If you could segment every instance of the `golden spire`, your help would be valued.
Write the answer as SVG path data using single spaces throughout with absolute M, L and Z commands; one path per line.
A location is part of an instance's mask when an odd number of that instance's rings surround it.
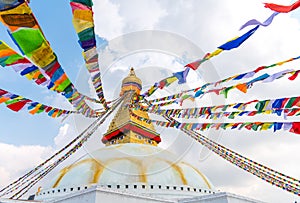
M 103 135 L 102 142 L 108 145 L 124 143 L 133 143 L 148 144 L 156 146 L 161 140 L 159 135 L 156 131 L 152 123 L 141 121 L 135 117 L 131 115 L 130 111 L 141 117 L 150 119 L 148 113 L 144 111 L 131 109 L 131 107 L 127 104 L 131 103 L 132 98 L 129 93 L 124 99 L 123 103 L 112 120 L 109 127 L 108 131 Z M 128 76 L 123 79 L 122 84 L 120 95 L 124 95 L 125 92 L 129 91 L 133 92 L 135 96 L 139 96 L 142 88 L 142 82 L 136 75 L 133 68 L 131 68 Z

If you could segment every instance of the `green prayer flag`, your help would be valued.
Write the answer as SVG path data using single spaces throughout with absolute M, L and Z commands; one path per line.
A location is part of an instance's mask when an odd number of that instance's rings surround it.
M 266 101 L 261 101 L 257 103 L 255 107 L 257 110 L 258 111 L 263 111 L 263 110 L 265 106 Z
M 29 54 L 38 49 L 44 43 L 42 42 L 47 43 L 42 33 L 39 29 L 27 28 L 22 28 L 16 31 L 11 34 L 14 39 L 17 43 L 25 55 Z
M 87 29 L 86 29 L 78 33 L 78 37 L 80 38 L 80 41 L 87 41 L 91 39 L 95 38 L 95 36 L 94 27 L 92 27 Z
M 285 108 L 290 108 L 294 105 L 292 105 L 297 98 L 298 97 L 293 97 L 291 98 L 290 98 L 285 106 Z
M 62 83 L 58 85 L 57 90 L 57 91 L 62 92 L 68 87 L 71 83 L 69 79 L 66 79 L 66 80 L 62 82 Z

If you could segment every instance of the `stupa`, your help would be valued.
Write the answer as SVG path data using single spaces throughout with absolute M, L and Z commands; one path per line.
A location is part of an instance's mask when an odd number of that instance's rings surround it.
M 235 196 L 217 191 L 210 181 L 204 174 L 191 164 L 178 160 L 176 155 L 157 146 L 161 140 L 160 134 L 157 133 L 152 123 L 139 120 L 130 113 L 132 111 L 137 115 L 142 117 L 149 118 L 148 113 L 144 111 L 131 109 L 132 95 L 138 96 L 142 88 L 142 81 L 137 77 L 132 67 L 128 76 L 123 79 L 120 95 L 126 95 L 124 100 L 111 122 L 106 133 L 103 133 L 102 141 L 106 146 L 91 153 L 86 154 L 73 164 L 65 167 L 45 186 L 33 196 L 31 197 L 34 201 L 47 202 L 135 202 L 208 202 L 230 202 L 230 198 L 235 198 Z M 239 197 L 239 202 L 258 202 L 245 198 Z

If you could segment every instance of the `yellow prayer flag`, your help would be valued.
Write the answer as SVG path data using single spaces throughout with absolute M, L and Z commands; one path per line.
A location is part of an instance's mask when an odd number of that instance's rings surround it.
M 31 53 L 30 59 L 38 66 L 42 68 L 47 66 L 48 65 L 56 59 L 55 54 L 54 55 L 53 51 L 49 45 L 45 42 L 44 42 L 39 48 Z
M 220 54 L 223 50 L 222 49 L 218 49 L 216 50 L 210 54 L 207 58 L 207 60 L 211 58 Z
M 94 23 L 93 22 L 83 21 L 85 20 L 75 19 L 73 17 L 72 21 L 75 29 L 77 33 L 81 33 L 80 32 L 89 28 L 90 28 L 94 27 Z
M 74 10 L 73 17 L 76 19 L 78 19 L 86 21 L 93 22 L 93 12 L 90 10 Z
M 264 123 L 262 126 L 261 130 L 268 130 L 272 125 L 272 123 Z
M 175 77 L 176 76 L 172 77 L 166 79 L 167 83 L 172 83 L 176 81 L 178 79 Z

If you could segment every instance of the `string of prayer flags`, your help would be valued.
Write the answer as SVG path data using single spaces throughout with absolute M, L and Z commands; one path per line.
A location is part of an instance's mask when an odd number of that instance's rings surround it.
M 174 82 L 178 80 L 177 76 L 178 77 L 180 77 L 180 82 L 186 81 L 185 77 L 187 76 L 187 72 L 186 74 L 183 73 L 184 71 L 181 73 L 183 74 L 177 73 L 175 73 L 175 75 L 169 77 L 164 79 L 157 83 L 156 83 L 152 86 L 145 92 L 140 96 L 144 97 L 148 97 L 152 95 L 157 89 L 163 89 L 164 87 L 168 87 L 170 85 Z
M 73 17 L 73 24 L 76 31 L 78 35 L 80 45 L 83 50 L 83 54 L 86 66 L 88 70 L 91 75 L 92 82 L 96 91 L 98 97 L 100 101 L 103 105 L 106 110 L 110 107 L 108 107 L 104 97 L 102 85 L 101 76 L 98 59 L 98 54 L 96 44 L 96 39 L 94 29 L 94 21 L 92 7 L 92 0 L 81 1 L 83 0 L 70 0 L 70 4 L 72 9 Z
M 216 89 L 211 89 L 206 91 L 202 91 L 202 87 L 197 88 L 180 93 L 176 95 L 172 95 L 172 98 L 176 98 L 180 97 L 181 98 L 172 101 L 158 104 L 156 105 L 160 106 L 164 105 L 163 106 L 171 104 L 178 103 L 181 105 L 185 99 L 189 99 L 191 95 L 186 93 L 187 92 L 194 91 L 194 98 L 210 93 L 214 93 L 218 95 L 219 95 L 223 94 L 227 99 L 229 91 L 236 89 L 244 93 L 247 93 L 248 89 L 250 89 L 255 83 L 260 82 L 267 83 L 272 82 L 277 79 L 279 79 L 286 75 L 291 74 L 291 75 L 288 80 L 295 79 L 298 75 L 300 70 L 285 70 L 280 72 L 270 75 L 266 73 L 255 78 L 247 82 L 227 87 L 224 87 Z M 155 101 L 162 101 L 167 98 L 171 98 L 170 97 L 170 96 L 166 97 L 154 100 Z M 153 99 L 148 102 L 153 103 Z
M 36 84 L 46 86 L 49 88 L 53 86 L 55 85 L 51 82 L 51 81 L 46 78 L 39 68 L 32 64 L 29 60 L 24 57 L 20 55 L 10 47 L 4 42 L 0 40 L 0 65 L 3 67 L 11 67 L 16 72 L 30 80 L 33 80 Z
M 6 107 L 13 111 L 17 112 L 21 110 L 26 108 L 26 106 L 30 114 L 35 115 L 33 114 L 38 114 L 43 112 L 46 113 L 53 118 L 56 118 L 74 113 L 78 113 L 77 112 L 60 109 L 45 105 L 31 100 L 18 95 L 14 94 L 2 89 L 0 89 L 0 104 L 5 102 Z
M 229 149 L 194 131 L 183 129 L 181 130 L 207 148 L 223 158 L 233 164 L 246 171 L 250 173 L 271 184 L 295 194 L 299 195 L 299 180 L 279 172 L 264 165 L 260 164 Z M 173 121 L 180 125 L 180 123 L 173 120 L 169 118 L 168 120 Z
M 295 79 L 297 76 L 295 78 L 295 75 L 298 75 L 299 70 L 286 70 L 284 71 L 283 71 L 270 75 L 266 73 L 245 83 L 239 84 L 233 86 L 222 88 L 220 92 L 216 92 L 216 94 L 221 93 L 219 94 L 224 94 L 225 98 L 227 98 L 228 92 L 231 90 L 236 88 L 237 89 L 244 93 L 246 93 L 248 89 L 252 87 L 254 84 L 255 83 L 260 82 L 267 83 L 272 82 L 277 79 L 279 79 L 286 75 L 290 74 L 293 75 L 289 77 L 289 81 L 291 77 Z M 206 92 L 215 92 L 215 90 L 210 90 Z M 219 90 L 218 88 L 217 90 Z
M 280 5 L 272 3 L 264 3 L 266 8 L 268 8 L 274 11 L 282 13 L 287 13 L 292 11 L 296 9 L 300 6 L 300 0 L 297 1 L 291 5 L 288 6 Z
M 197 132 L 191 130 L 187 130 L 183 128 L 181 130 L 194 139 L 210 150 L 214 152 L 228 161 L 236 165 L 246 171 L 258 177 L 267 182 L 289 191 L 295 194 L 299 194 L 299 180 L 292 177 L 286 175 L 268 167 L 258 163 L 231 150 L 213 141 Z M 170 123 L 174 123 L 177 126 L 181 125 L 181 123 L 165 115 L 164 118 L 168 120 Z
M 184 66 L 195 70 L 197 70 L 200 65 L 204 62 L 210 59 L 215 56 L 219 55 L 222 51 L 226 50 L 227 51 L 232 49 L 237 48 L 251 36 L 254 34 L 259 27 L 259 25 L 256 26 L 256 27 L 250 30 L 241 36 L 233 39 L 218 47 L 218 49 L 214 51 L 214 52 L 210 54 L 211 53 L 206 54 L 201 60 L 197 60 L 193 62 L 186 65 Z
M 278 116 L 282 115 L 289 116 L 299 116 L 300 99 L 299 95 L 298 97 L 282 98 L 264 100 L 258 101 L 260 100 L 254 100 L 243 103 L 235 103 L 223 105 L 211 106 L 201 107 L 197 108 L 175 109 L 160 109 L 160 107 L 168 105 L 173 103 L 173 101 L 166 104 L 165 103 L 159 104 L 152 104 L 148 106 L 135 106 L 134 108 L 149 112 L 149 113 L 153 113 L 157 114 L 162 115 L 166 114 L 171 117 L 186 118 L 193 118 L 198 117 L 204 115 L 212 115 L 211 119 L 222 115 L 230 117 L 241 116 L 245 114 L 252 116 L 262 113 L 266 113 L 266 114 L 270 113 L 277 114 Z M 256 111 L 244 111 L 250 105 L 255 106 Z M 238 112 L 231 112 L 227 111 L 231 108 L 240 110 Z
M 275 17 L 276 16 L 280 13 L 276 12 L 273 12 L 275 13 L 272 13 L 270 17 L 263 22 L 261 22 L 255 19 L 250 20 L 243 25 L 241 26 L 240 30 L 244 29 L 246 27 L 253 25 L 258 25 L 263 26 L 265 27 L 270 25 Z
M 61 93 L 61 91 L 60 90 L 56 88 L 55 84 L 50 80 L 44 71 L 33 64 L 27 59 L 24 57 L 20 55 L 10 47 L 4 42 L 0 40 L 0 65 L 4 67 L 8 67 L 12 68 L 15 72 L 20 74 L 20 75 L 25 77 L 29 80 L 33 80 L 36 84 L 44 86 L 51 90 Z M 80 99 L 84 98 L 85 99 L 95 103 L 99 103 L 99 101 L 80 94 L 79 92 L 74 91 L 72 96 L 68 97 L 68 94 L 63 93 L 62 95 L 66 97 L 70 102 L 74 104 L 76 102 L 72 100 L 76 99 L 74 98 Z M 75 90 L 75 89 L 72 85 L 72 89 Z M 80 97 L 75 97 L 76 95 Z
M 294 79 L 297 77 L 300 70 L 284 70 L 270 75 L 266 73 L 255 78 L 247 82 L 241 84 L 241 83 L 232 86 L 215 89 L 211 89 L 206 91 L 202 91 L 200 86 L 200 93 L 198 92 L 199 90 L 197 88 L 193 90 L 198 90 L 197 92 L 194 93 L 194 98 L 201 96 L 208 93 L 212 93 L 212 92 L 218 95 L 223 94 L 227 99 L 229 91 L 234 90 L 232 89 L 237 89 L 242 92 L 245 93 L 247 93 L 248 89 L 250 89 L 254 84 L 258 82 L 267 83 L 273 82 L 273 81 L 281 78 L 286 75 L 291 74 L 291 75 L 288 80 L 292 80 L 290 78 Z M 183 96 L 181 98 L 185 97 L 184 93 Z
M 131 112 L 131 115 L 137 119 L 144 122 L 149 123 L 154 123 L 159 126 L 166 127 L 174 127 L 178 129 L 195 130 L 205 131 L 208 130 L 213 129 L 218 130 L 222 129 L 224 130 L 231 129 L 229 130 L 238 129 L 238 130 L 245 129 L 255 131 L 259 131 L 272 130 L 275 132 L 281 130 L 289 131 L 290 132 L 296 134 L 300 134 L 300 122 L 247 122 L 225 123 L 181 123 L 180 125 L 176 125 L 176 123 L 164 122 L 166 121 L 153 120 L 139 116 Z
M 253 20 L 245 24 L 244 27 L 245 27 L 251 24 L 256 24 L 258 25 L 241 36 L 235 38 L 218 47 L 214 52 L 205 54 L 205 56 L 201 59 L 199 59 L 188 64 L 183 67 L 194 69 L 192 70 L 197 70 L 200 65 L 204 62 L 218 55 L 225 50 L 228 51 L 232 49 L 237 48 L 256 32 L 260 25 L 266 26 L 270 24 L 272 24 L 271 23 L 273 19 L 277 14 L 274 13 L 274 14 L 269 17 L 264 23 L 254 22 Z M 155 83 L 150 89 L 143 94 L 144 97 L 151 96 L 158 88 L 158 84 L 160 83 Z M 179 84 L 185 83 L 188 72 L 183 70 L 182 74 L 173 74 L 180 77 L 178 79 L 179 80 Z M 182 75 L 183 76 L 185 77 L 183 79 Z
M 253 77 L 261 71 L 280 66 L 287 63 L 300 59 L 300 55 L 296 57 L 292 58 L 278 62 L 271 64 L 272 65 L 262 66 L 258 67 L 251 71 L 243 73 L 228 77 L 224 79 L 214 82 L 210 82 L 205 84 L 200 87 L 189 90 L 182 91 L 182 92 L 177 94 L 171 95 L 164 97 L 151 100 L 149 100 L 150 103 L 166 101 L 175 99 L 179 98 L 185 93 L 187 93 L 193 91 L 195 92 L 195 98 L 201 96 L 204 92 L 202 91 L 208 87 L 213 86 L 215 87 L 229 81 L 237 80 L 236 81 L 248 78 L 252 78 Z M 247 89 L 246 85 L 241 84 L 237 84 L 236 88 L 245 93 Z M 293 75 L 289 77 L 289 80 L 295 80 L 297 77 L 300 71 L 296 71 Z
M 184 112 L 179 109 L 169 109 L 165 110 L 147 111 L 153 113 L 160 115 L 164 115 L 166 114 L 171 117 L 176 118 L 185 118 L 183 119 L 200 118 L 211 119 L 215 120 L 224 117 L 231 119 L 235 119 L 236 117 L 247 116 L 254 116 L 263 114 L 267 115 L 271 115 L 284 116 L 284 118 L 291 116 L 300 116 L 300 108 L 284 109 L 258 110 L 260 111 L 239 111 L 227 112 L 229 111 L 221 112 L 211 112 L 210 108 L 194 108 L 196 109 L 190 108 L 192 109 L 184 109 Z
M 0 11 L 0 20 L 4 25 L 8 27 L 10 34 L 12 38 L 19 48 L 23 54 L 27 56 L 36 66 L 42 69 L 52 82 L 52 86 L 49 88 L 55 89 L 55 91 L 62 93 L 76 109 L 79 112 L 88 117 L 92 117 L 95 116 L 95 112 L 85 103 L 84 96 L 79 93 L 69 79 L 59 63 L 56 56 L 45 37 L 29 6 L 28 7 L 27 1 L 17 6 L 8 10 Z M 10 16 L 18 16 L 17 20 Z

